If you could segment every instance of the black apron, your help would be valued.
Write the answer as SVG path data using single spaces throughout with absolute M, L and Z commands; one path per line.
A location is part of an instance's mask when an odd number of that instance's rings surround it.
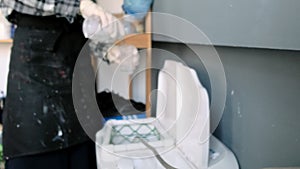
M 4 155 L 6 158 L 52 151 L 64 148 L 84 142 L 88 139 L 77 119 L 72 100 L 72 74 L 77 57 L 86 40 L 82 35 L 81 24 L 78 20 L 71 24 L 62 18 L 59 19 L 53 16 L 40 17 L 25 15 L 14 12 L 9 19 L 17 23 L 17 27 L 12 49 L 9 71 L 6 103 L 3 116 L 3 137 Z

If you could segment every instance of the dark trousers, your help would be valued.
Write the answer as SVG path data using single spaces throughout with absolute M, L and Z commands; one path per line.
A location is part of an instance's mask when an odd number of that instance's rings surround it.
M 5 169 L 96 169 L 95 147 L 94 143 L 91 141 L 86 143 L 75 146 L 57 151 L 52 152 L 28 156 L 13 158 L 7 161 L 6 164 Z

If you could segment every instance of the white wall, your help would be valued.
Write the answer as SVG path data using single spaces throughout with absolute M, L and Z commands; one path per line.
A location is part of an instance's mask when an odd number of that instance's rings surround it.
M 0 43 L 0 91 L 3 91 L 6 96 L 6 89 L 7 79 L 9 63 L 10 55 L 10 51 L 12 44 L 10 43 Z
M 112 91 L 117 94 L 127 99 L 129 99 L 129 89 L 130 75 L 129 73 L 125 71 L 125 72 L 120 69 L 117 64 L 112 64 L 108 65 L 107 63 L 101 61 L 101 60 L 97 60 L 99 61 L 97 66 L 98 68 L 96 78 L 97 88 L 97 92 L 100 92 L 106 90 Z M 146 56 L 146 52 L 144 51 L 140 53 L 140 59 L 139 64 L 133 73 L 132 72 L 131 79 L 133 80 L 132 89 L 132 98 L 136 101 L 145 103 L 145 97 L 146 99 L 145 92 L 146 88 L 145 87 L 145 78 Z
M 97 0 L 97 3 L 101 5 L 104 9 L 112 13 L 121 13 L 123 12 L 122 8 L 123 0 Z

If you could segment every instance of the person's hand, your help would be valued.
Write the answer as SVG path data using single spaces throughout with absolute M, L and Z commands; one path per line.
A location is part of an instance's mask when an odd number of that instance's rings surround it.
M 93 15 L 100 17 L 102 26 L 103 25 L 108 25 L 108 24 L 113 22 L 115 19 L 111 14 L 104 11 L 104 9 L 100 6 L 96 4 L 90 0 L 81 0 L 80 3 L 80 11 L 83 17 L 85 18 L 89 17 Z
M 123 25 L 118 19 L 108 12 L 107 12 L 100 6 L 96 4 L 90 0 L 81 0 L 80 5 L 80 11 L 83 17 L 86 18 L 94 15 L 99 17 L 101 22 L 101 29 L 105 30 L 110 36 L 111 38 L 116 40 L 125 35 L 124 27 Z

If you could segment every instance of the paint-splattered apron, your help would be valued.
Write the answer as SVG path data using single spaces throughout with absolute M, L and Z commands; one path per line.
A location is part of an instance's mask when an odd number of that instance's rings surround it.
M 7 96 L 4 114 L 4 130 L 3 134 L 4 154 L 6 158 L 52 151 L 68 147 L 86 141 L 88 138 L 79 123 L 76 116 L 72 100 L 72 77 L 73 69 L 77 56 L 86 40 L 83 37 L 80 23 L 69 24 L 62 19 L 57 19 L 54 17 L 39 18 L 19 16 L 18 21 L 18 27 L 16 30 L 12 50 L 10 64 L 10 69 L 8 79 L 8 87 Z

